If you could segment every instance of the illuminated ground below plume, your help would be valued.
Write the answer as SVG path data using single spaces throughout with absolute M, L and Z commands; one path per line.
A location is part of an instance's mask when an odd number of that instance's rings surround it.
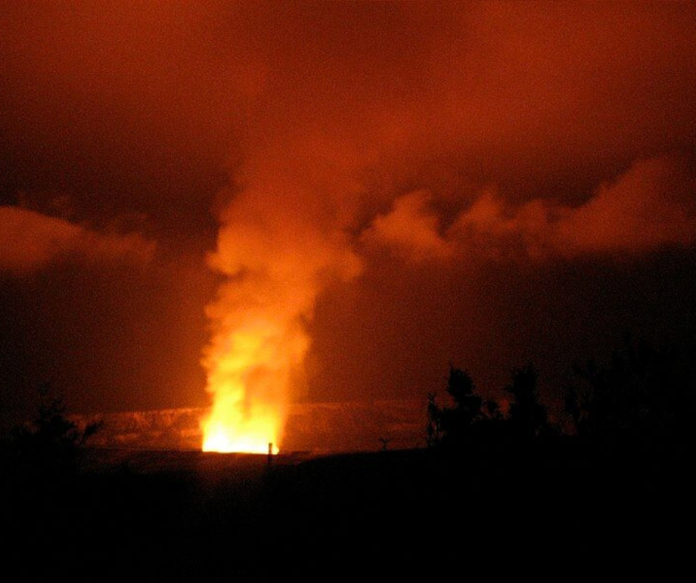
M 366 402 L 305 403 L 291 405 L 283 439 L 274 453 L 309 452 L 320 453 L 379 450 L 382 446 L 380 438 L 390 439 L 389 449 L 401 449 L 424 446 L 425 401 L 420 399 Z M 114 413 L 74 417 L 78 422 L 83 423 L 99 419 L 103 421 L 102 429 L 90 439 L 90 446 L 112 448 L 201 451 L 268 453 L 268 439 L 263 435 L 250 447 L 214 443 L 202 445 L 200 420 L 208 411 L 198 408 L 173 409 Z

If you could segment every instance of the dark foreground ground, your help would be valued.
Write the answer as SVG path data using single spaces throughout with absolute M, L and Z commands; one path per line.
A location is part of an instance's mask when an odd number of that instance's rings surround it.
M 450 454 L 414 450 L 308 458 L 278 456 L 270 469 L 264 456 L 225 456 L 192 452 L 88 452 L 78 471 L 59 473 L 17 466 L 9 453 L 4 454 L 0 509 L 2 520 L 0 556 L 8 581 L 323 581 L 344 580 L 393 581 L 480 580 L 519 577 L 558 581 L 580 577 L 627 578 L 637 576 L 671 580 L 693 568 L 693 519 L 692 458 L 685 451 L 589 448 L 568 440 L 522 447 L 478 447 Z

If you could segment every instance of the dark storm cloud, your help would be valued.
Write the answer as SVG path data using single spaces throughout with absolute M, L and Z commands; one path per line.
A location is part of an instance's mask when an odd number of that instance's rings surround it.
M 208 263 L 233 280 L 208 313 L 241 309 L 222 297 L 244 273 L 267 286 L 256 297 L 282 300 L 311 331 L 305 396 L 316 400 L 400 395 L 436 389 L 448 360 L 459 361 L 493 384 L 526 357 L 560 368 L 567 356 L 607 345 L 623 326 L 654 332 L 653 312 L 665 322 L 683 317 L 682 283 L 696 279 L 687 259 L 695 242 L 694 161 L 696 133 L 696 8 L 691 3 L 381 3 L 83 2 L 7 4 L 0 19 L 0 201 L 41 212 L 41 221 L 66 221 L 95 233 L 136 233 L 158 249 L 128 306 L 115 283 L 92 295 L 95 309 L 150 324 L 137 327 L 153 405 L 176 407 L 184 389 L 170 395 L 154 382 L 164 351 L 152 351 L 162 333 L 179 339 L 175 353 L 199 353 L 204 335 L 203 307 L 212 298 L 204 251 L 213 251 Z M 25 318 L 16 281 L 4 304 L 13 306 L 12 329 L 15 356 L 25 327 L 53 325 L 50 302 L 42 319 Z M 59 279 L 60 263 L 51 262 L 48 290 L 67 285 L 78 298 L 93 266 L 81 266 L 85 275 Z M 140 379 L 129 379 L 117 391 L 125 409 L 139 403 Z M 111 325 L 101 327 L 122 364 L 133 354 Z M 205 397 L 200 377 L 189 403 L 198 405 Z M 609 281 L 614 286 L 603 304 L 595 292 Z M 4 245 L 0 266 L 18 254 Z M 70 314 L 61 317 L 78 328 L 84 322 Z M 7 240 L 8 222 L 0 226 L 0 242 Z M 162 306 L 152 320 L 154 296 Z M 69 200 L 69 217 L 57 202 Z

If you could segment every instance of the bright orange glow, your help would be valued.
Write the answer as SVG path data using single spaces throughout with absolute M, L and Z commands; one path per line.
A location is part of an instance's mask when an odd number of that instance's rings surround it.
M 273 444 L 273 453 L 278 453 L 287 411 L 289 390 L 293 368 L 304 357 L 308 344 L 306 336 L 300 327 L 282 323 L 282 318 L 275 320 L 247 317 L 237 312 L 241 319 L 229 318 L 222 323 L 223 329 L 214 337 L 203 363 L 208 370 L 208 390 L 213 396 L 213 405 L 208 416 L 203 422 L 203 451 L 268 453 L 269 443 Z M 224 329 L 225 324 L 231 325 L 229 329 Z
M 238 395 L 243 399 L 244 391 L 242 386 L 227 388 L 215 402 L 209 417 L 204 424 L 204 432 L 203 451 L 256 453 L 263 454 L 268 452 L 269 443 L 273 445 L 273 454 L 278 453 L 278 446 L 279 428 L 282 422 L 277 412 L 269 409 L 245 411 L 243 401 L 233 398 Z

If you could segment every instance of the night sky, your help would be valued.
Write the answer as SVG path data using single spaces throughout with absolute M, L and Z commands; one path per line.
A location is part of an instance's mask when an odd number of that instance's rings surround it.
M 657 343 L 692 342 L 696 317 L 696 4 L 688 2 L 639 3 L 241 2 L 3 2 L 0 13 L 0 409 L 23 412 L 34 402 L 37 385 L 50 380 L 73 411 L 92 412 L 207 406 L 206 369 L 220 337 L 242 329 L 252 318 L 272 321 L 274 331 L 262 340 L 265 357 L 282 363 L 281 402 L 363 401 L 415 397 L 443 389 L 450 363 L 468 370 L 484 394 L 500 396 L 513 368 L 532 361 L 539 370 L 543 398 L 558 397 L 574 362 L 607 358 L 628 331 Z M 263 364 L 251 376 L 268 374 Z

